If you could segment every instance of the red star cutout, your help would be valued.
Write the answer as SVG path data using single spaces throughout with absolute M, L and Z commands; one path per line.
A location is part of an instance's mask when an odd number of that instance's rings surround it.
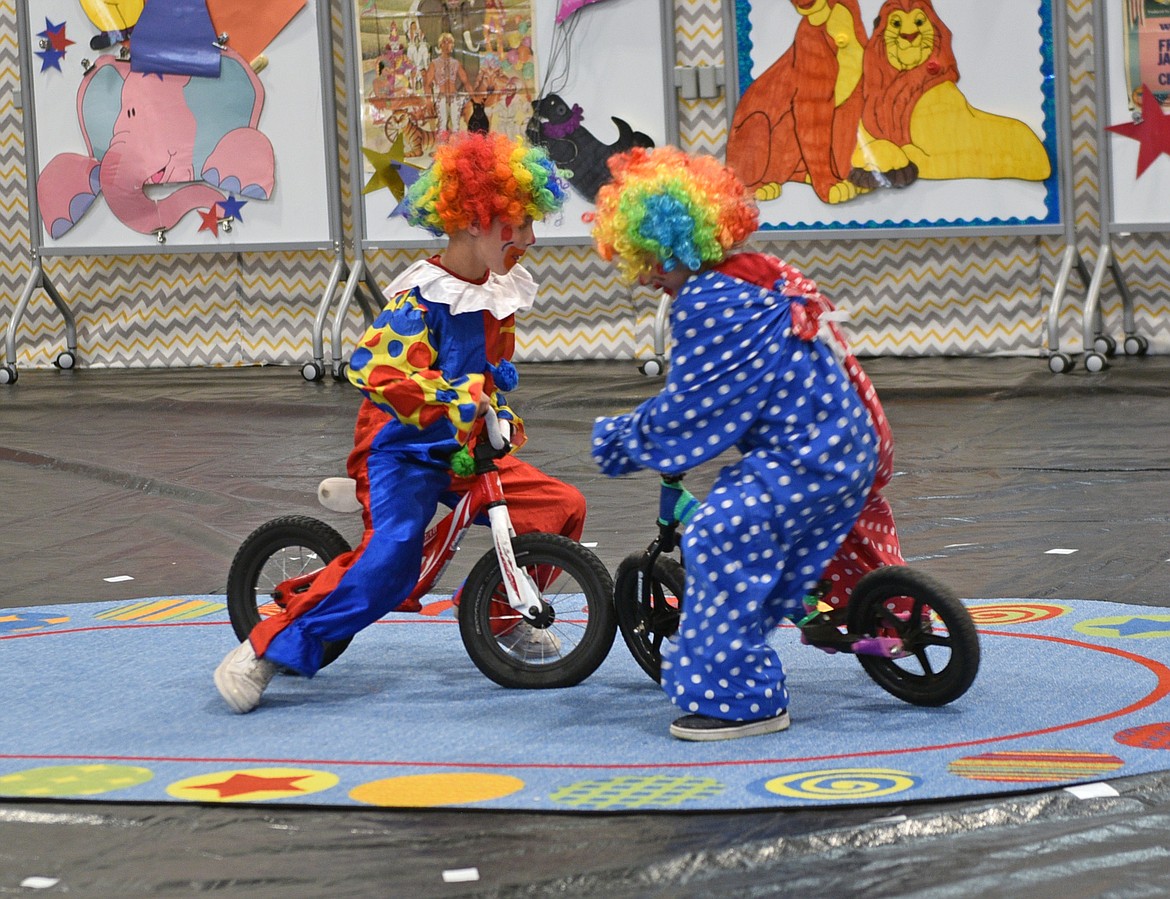
M 1143 85 L 1141 93 L 1141 121 L 1108 126 L 1106 130 L 1141 142 L 1137 167 L 1137 177 L 1140 177 L 1161 154 L 1170 154 L 1170 116 L 1165 115 L 1153 91 L 1147 86 Z
M 198 231 L 208 230 L 218 237 L 218 218 L 217 205 L 213 204 L 209 211 L 204 211 L 200 210 L 199 214 L 203 222 Z
M 46 29 L 45 35 L 47 38 L 52 49 L 64 53 L 69 45 L 76 43 L 66 38 L 65 30 L 66 26 L 64 22 L 54 29 Z
M 232 775 L 226 780 L 219 783 L 190 787 L 190 789 L 212 790 L 217 792 L 221 798 L 236 797 L 256 792 L 288 791 L 293 792 L 303 792 L 294 782 L 307 778 L 310 775 L 300 775 L 268 777 L 237 773 Z

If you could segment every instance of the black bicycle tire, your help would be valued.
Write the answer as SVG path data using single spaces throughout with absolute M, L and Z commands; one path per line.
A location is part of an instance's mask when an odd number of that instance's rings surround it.
M 300 545 L 315 552 L 325 564 L 340 554 L 350 551 L 350 544 L 340 533 L 326 523 L 308 516 L 283 516 L 262 524 L 246 537 L 234 556 L 229 572 L 226 592 L 229 617 L 236 636 L 242 642 L 262 619 L 259 610 L 260 603 L 256 594 L 258 576 L 266 561 L 279 550 Z M 333 662 L 345 651 L 352 638 L 326 642 L 321 668 Z
M 658 631 L 647 631 L 647 610 L 643 607 L 639 576 L 645 567 L 648 553 L 644 551 L 628 555 L 619 566 L 614 577 L 614 603 L 618 627 L 629 651 L 642 670 L 657 684 L 661 679 L 661 642 L 676 633 L 681 609 L 673 616 L 674 628 L 663 627 Z M 664 588 L 675 596 L 681 605 L 685 583 L 685 568 L 672 557 L 659 555 L 655 561 L 651 577 L 651 591 L 657 591 Z M 652 603 L 665 598 L 660 592 L 652 592 Z
M 491 631 L 491 600 L 503 581 L 495 549 L 488 551 L 473 567 L 463 587 L 458 613 L 460 634 L 469 657 L 483 674 L 501 686 L 520 689 L 543 689 L 568 687 L 578 684 L 594 672 L 605 659 L 613 643 L 617 627 L 611 600 L 612 582 L 605 566 L 589 549 L 563 536 L 543 533 L 517 535 L 511 543 L 519 567 L 547 564 L 564 570 L 582 587 L 588 607 L 588 618 L 581 641 L 561 659 L 547 664 L 533 665 L 506 652 Z
M 980 649 L 977 631 L 967 609 L 950 589 L 932 577 L 904 566 L 888 566 L 869 573 L 859 581 L 852 594 L 847 614 L 849 632 L 854 635 L 874 635 L 879 628 L 896 631 L 915 655 L 928 643 L 935 642 L 949 647 L 950 659 L 937 672 L 924 664 L 924 673 L 909 672 L 892 660 L 878 656 L 858 654 L 857 658 L 865 671 L 876 683 L 892 695 L 914 705 L 933 707 L 945 705 L 961 697 L 975 680 L 980 665 Z M 921 629 L 921 608 L 925 603 L 942 622 L 947 637 L 928 634 Z M 889 613 L 883 606 L 887 601 L 898 597 L 909 597 L 915 601 L 908 619 L 904 621 Z

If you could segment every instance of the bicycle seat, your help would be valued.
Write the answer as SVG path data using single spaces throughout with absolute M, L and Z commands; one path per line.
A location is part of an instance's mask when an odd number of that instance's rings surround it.
M 342 477 L 332 477 L 322 480 L 319 485 L 317 496 L 321 505 L 333 511 L 345 513 L 350 513 L 360 511 L 362 507 L 356 497 L 356 481 L 350 478 Z

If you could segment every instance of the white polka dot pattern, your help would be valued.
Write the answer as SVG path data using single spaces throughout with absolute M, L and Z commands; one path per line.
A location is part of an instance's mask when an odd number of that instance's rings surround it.
M 845 355 L 846 369 L 824 342 L 794 336 L 791 306 L 802 298 L 789 296 L 798 280 L 790 277 L 780 290 L 766 289 L 712 270 L 690 279 L 673 302 L 671 320 L 674 349 L 664 390 L 627 415 L 598 419 L 594 427 L 593 456 L 605 473 L 613 476 L 643 467 L 669 473 L 683 472 L 735 446 L 743 457 L 724 468 L 682 538 L 687 571 L 686 601 L 677 639 L 663 646 L 663 686 L 681 710 L 731 720 L 746 720 L 777 715 L 789 702 L 782 663 L 765 636 L 784 618 L 801 614 L 803 597 L 813 589 L 867 504 L 877 474 L 887 481 L 892 471 L 892 443 L 872 387 L 853 358 Z M 888 533 L 869 529 L 860 539 L 897 547 L 890 517 Z

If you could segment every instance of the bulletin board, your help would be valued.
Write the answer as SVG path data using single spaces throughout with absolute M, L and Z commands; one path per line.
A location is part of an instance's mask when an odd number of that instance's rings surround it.
M 172 253 L 327 248 L 340 243 L 330 12 L 326 0 L 257 0 L 241 6 L 233 0 L 174 0 L 148 5 L 126 34 L 100 10 L 134 7 L 66 0 L 18 0 L 31 226 L 41 256 L 155 252 Z
M 730 58 L 736 60 L 734 88 L 729 92 L 736 107 L 728 144 L 728 163 L 759 168 L 745 182 L 779 186 L 779 197 L 760 199 L 761 230 L 828 232 L 828 236 L 898 236 L 914 230 L 943 236 L 970 232 L 1067 233 L 1064 188 L 1061 175 L 1068 144 L 1067 110 L 1057 103 L 1057 80 L 1064 76 L 1063 44 L 1056 54 L 1053 35 L 1064 36 L 1063 3 L 1050 0 L 946 0 L 858 0 L 861 36 L 838 20 L 817 24 L 817 40 L 852 38 L 865 51 L 855 87 L 835 81 L 838 64 L 817 68 L 807 41 L 800 50 L 798 33 L 812 35 L 812 16 L 805 22 L 793 4 L 760 0 L 737 0 Z M 860 137 L 852 147 L 825 150 L 832 142 L 823 126 L 820 140 L 808 114 L 783 120 L 783 113 L 808 100 L 804 88 L 826 78 L 828 95 L 850 97 L 860 106 L 839 105 L 829 116 L 862 109 L 899 108 L 898 115 L 874 119 L 863 113 L 862 124 L 877 122 L 862 154 Z M 904 33 L 916 35 L 918 55 L 897 62 L 904 71 L 895 74 L 883 36 L 896 15 L 904 16 Z M 850 197 L 850 187 L 821 196 L 806 174 L 829 151 L 836 153 L 833 178 L 867 186 Z M 759 164 L 761 111 L 767 114 L 773 143 L 786 151 Z M 794 91 L 782 57 L 797 51 L 803 86 Z M 925 89 L 915 95 L 906 78 L 921 77 Z M 868 165 L 886 180 L 855 173 Z M 843 15 L 850 3 L 838 2 L 836 15 Z M 928 22 L 912 21 L 920 13 Z
M 1102 190 L 1111 232 L 1170 232 L 1170 157 L 1170 121 L 1165 121 L 1170 112 L 1170 5 L 1156 0 L 1104 0 L 1099 9 L 1105 39 L 1101 42 L 1104 52 L 1098 55 L 1098 89 L 1103 158 Z
M 467 129 L 476 110 L 468 97 L 482 99 L 488 129 L 539 140 L 538 126 L 575 141 L 578 162 L 562 165 L 574 172 L 565 209 L 536 226 L 537 240 L 546 244 L 590 243 L 589 226 L 581 217 L 593 209 L 590 175 L 610 152 L 635 140 L 658 146 L 678 141 L 673 82 L 673 14 L 670 0 L 592 0 L 566 14 L 563 0 L 494 0 L 485 4 L 439 0 L 349 0 L 349 73 L 356 102 L 351 110 L 352 157 L 363 164 L 354 166 L 353 195 L 361 198 L 358 212 L 362 246 L 392 248 L 432 245 L 435 239 L 408 224 L 398 212 L 404 177 L 408 183 L 426 165 L 442 127 Z M 443 111 L 435 98 L 440 66 L 455 73 L 457 98 Z M 563 107 L 550 100 L 535 125 L 533 101 L 559 96 Z M 440 40 L 444 33 L 455 39 L 444 55 Z

